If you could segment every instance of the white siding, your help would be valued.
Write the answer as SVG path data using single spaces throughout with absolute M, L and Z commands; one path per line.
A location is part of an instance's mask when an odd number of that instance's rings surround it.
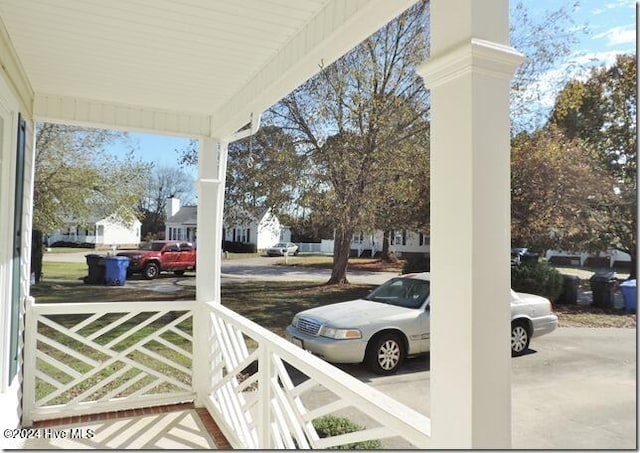
M 133 244 L 137 245 L 140 241 L 140 221 L 135 221 L 130 226 L 115 222 L 108 219 L 104 219 L 96 223 L 97 228 L 104 225 L 104 235 L 96 245 L 129 245 Z
M 30 117 L 30 106 L 22 103 L 32 94 L 27 81 L 21 78 L 21 70 L 5 42 L 0 39 L 0 55 L 4 67 L 0 74 L 0 234 L 0 278 L 0 408 L 0 426 L 7 428 L 18 427 L 21 410 L 19 404 L 21 373 L 17 374 L 11 382 L 8 381 L 8 368 L 10 360 L 11 310 L 13 235 L 16 171 L 17 128 L 19 112 L 27 124 L 25 154 L 23 212 L 21 237 L 22 259 L 20 263 L 21 280 L 19 284 L 24 297 L 29 296 L 30 270 L 31 231 L 32 218 L 31 203 L 33 191 L 33 163 L 34 131 L 33 122 Z M 19 323 L 21 332 L 23 328 L 24 302 L 20 306 Z M 4 29 L 0 27 L 0 38 L 4 38 Z M 21 352 L 17 369 L 21 368 Z M 22 349 L 21 334 L 18 349 Z

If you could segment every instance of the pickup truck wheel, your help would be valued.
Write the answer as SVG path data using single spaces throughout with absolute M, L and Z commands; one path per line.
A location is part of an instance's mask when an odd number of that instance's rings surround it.
M 366 365 L 375 373 L 381 375 L 389 375 L 395 373 L 404 361 L 405 354 L 403 341 L 396 334 L 390 333 L 384 333 L 373 338 L 368 345 L 365 358 Z
M 143 274 L 144 278 L 149 279 L 153 279 L 157 277 L 159 275 L 160 271 L 159 267 L 156 263 L 152 262 L 148 262 L 145 266 L 143 270 Z
M 179 276 L 183 276 L 185 272 L 185 270 L 175 270 L 174 273 L 174 275 Z

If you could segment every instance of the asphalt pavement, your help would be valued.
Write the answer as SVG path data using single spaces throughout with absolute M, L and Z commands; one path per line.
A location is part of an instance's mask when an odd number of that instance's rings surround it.
M 607 328 L 560 328 L 548 335 L 533 339 L 528 354 L 512 359 L 512 445 L 514 449 L 587 449 L 591 450 L 612 449 L 637 449 L 636 329 Z M 375 375 L 360 365 L 339 365 L 341 369 L 426 416 L 430 415 L 430 364 L 429 355 L 407 360 L 397 375 L 382 377 Z M 398 449 L 409 448 L 407 444 L 392 439 L 385 442 L 385 448 Z M 348 415 L 357 423 L 366 425 L 366 418 L 356 412 Z M 328 396 L 318 389 L 310 398 L 324 399 Z M 320 402 L 311 401 L 309 406 L 314 407 Z

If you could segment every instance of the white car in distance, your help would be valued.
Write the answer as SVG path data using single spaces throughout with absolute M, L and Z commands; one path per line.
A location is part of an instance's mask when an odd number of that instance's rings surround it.
M 331 363 L 364 363 L 375 373 L 384 375 L 393 374 L 398 370 L 406 357 L 414 356 L 428 352 L 430 345 L 429 312 L 430 296 L 430 282 L 428 273 L 406 274 L 393 278 L 377 288 L 363 299 L 326 305 L 303 311 L 295 315 L 291 323 L 286 329 L 286 336 L 289 341 Z M 511 291 L 511 348 L 513 356 L 521 355 L 528 349 L 531 338 L 552 332 L 557 326 L 558 319 L 549 300 L 544 297 Z
M 289 256 L 298 256 L 298 247 L 296 244 L 289 242 L 279 242 L 266 250 L 266 254 L 271 257 L 272 256 L 285 256 L 285 254 Z

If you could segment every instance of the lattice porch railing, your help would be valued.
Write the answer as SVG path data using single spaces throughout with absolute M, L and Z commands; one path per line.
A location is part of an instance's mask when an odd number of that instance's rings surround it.
M 34 420 L 144 407 L 193 400 L 192 371 L 192 332 L 193 302 L 173 302 L 100 303 L 30 304 L 27 309 L 25 327 L 24 420 L 27 425 Z
M 296 347 L 280 337 L 220 305 L 207 304 L 211 328 L 210 381 L 211 392 L 205 402 L 211 414 L 234 447 L 243 449 L 302 448 L 324 449 L 335 446 L 373 440 L 383 440 L 383 448 L 424 448 L 430 445 L 430 423 L 429 419 L 318 358 Z M 319 439 L 313 421 L 327 415 L 344 416 L 366 427 L 363 431 Z

